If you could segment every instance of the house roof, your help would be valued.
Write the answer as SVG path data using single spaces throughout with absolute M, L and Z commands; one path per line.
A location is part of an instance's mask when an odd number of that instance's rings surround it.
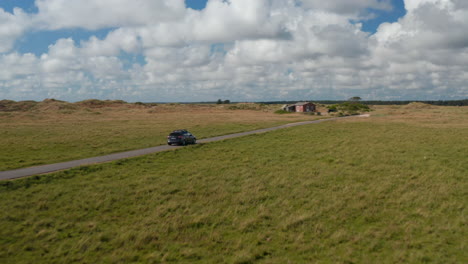
M 308 104 L 313 104 L 309 102 L 299 102 L 293 105 L 299 106 L 302 106 Z

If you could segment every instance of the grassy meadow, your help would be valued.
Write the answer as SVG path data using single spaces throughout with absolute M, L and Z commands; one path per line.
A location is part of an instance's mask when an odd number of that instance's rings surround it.
M 291 128 L 213 143 L 190 146 L 171 151 L 103 164 L 77 168 L 60 172 L 0 183 L 0 263 L 468 263 L 467 237 L 468 171 L 468 107 L 436 107 L 414 104 L 406 106 L 376 107 L 370 118 L 357 118 Z
M 300 114 L 277 115 L 273 112 L 281 107 L 255 104 L 216 105 L 172 104 L 149 105 L 135 104 L 129 104 L 118 101 L 107 101 L 90 100 L 73 104 L 54 100 L 47 100 L 39 103 L 18 102 L 13 103 L 6 101 L 0 101 L 0 144 L 2 148 L 0 156 L 0 170 L 6 170 L 84 158 L 124 151 L 150 147 L 166 144 L 166 137 L 172 130 L 184 128 L 189 130 L 200 138 L 216 136 L 268 127 L 298 121 L 318 119 L 320 117 Z

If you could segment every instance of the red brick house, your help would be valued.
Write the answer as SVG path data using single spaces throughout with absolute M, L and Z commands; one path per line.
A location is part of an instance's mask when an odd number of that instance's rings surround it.
M 287 105 L 283 106 L 283 110 L 290 112 L 315 112 L 316 110 L 316 105 L 312 103 L 308 102 L 299 102 L 293 105 Z

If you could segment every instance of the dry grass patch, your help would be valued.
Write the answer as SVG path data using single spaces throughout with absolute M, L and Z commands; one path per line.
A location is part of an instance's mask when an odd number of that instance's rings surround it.
M 372 112 L 370 113 L 371 119 L 361 119 L 362 122 L 381 122 L 386 123 L 390 122 L 395 123 L 402 123 L 426 127 L 449 128 L 468 128 L 468 106 L 437 106 L 420 103 L 412 103 L 407 105 L 372 106 Z

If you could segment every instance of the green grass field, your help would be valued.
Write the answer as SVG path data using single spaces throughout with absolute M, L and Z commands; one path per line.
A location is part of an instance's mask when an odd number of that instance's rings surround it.
M 0 112 L 0 144 L 2 148 L 0 155 L 0 171 L 90 157 L 166 144 L 166 137 L 172 130 L 184 128 L 191 131 L 200 138 L 204 138 L 274 126 L 297 121 L 318 119 L 320 117 L 296 114 L 290 115 L 276 115 L 272 112 L 280 106 L 261 107 L 252 104 L 245 110 L 230 110 L 228 106 L 206 105 L 161 105 L 150 107 L 144 107 L 139 105 L 121 104 L 116 106 L 97 108 L 89 108 L 79 105 L 53 101 L 37 103 L 36 108 L 23 111 Z
M 212 143 L 195 145 L 172 151 L 104 164 L 73 169 L 56 173 L 0 183 L 0 263 L 468 263 L 467 239 L 468 169 L 468 128 L 466 108 L 440 108 L 419 112 L 401 108 L 388 108 L 375 112 L 376 117 L 310 125 Z

